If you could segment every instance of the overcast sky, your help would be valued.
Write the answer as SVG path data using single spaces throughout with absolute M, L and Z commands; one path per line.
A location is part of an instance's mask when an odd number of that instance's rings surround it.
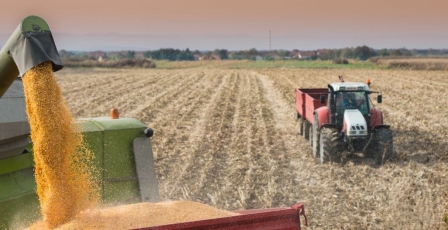
M 196 50 L 212 50 L 216 48 L 234 50 L 255 48 L 259 50 L 276 49 L 290 49 L 309 50 L 321 48 L 334 48 L 353 47 L 364 45 L 375 48 L 448 48 L 448 29 L 446 25 L 448 21 L 448 1 L 444 0 L 271 0 L 129 0 L 114 1 L 110 0 L 78 0 L 74 1 L 54 0 L 4 0 L 0 17 L 0 46 L 2 46 L 23 18 L 29 15 L 37 15 L 47 21 L 53 33 L 58 49 L 86 51 L 95 50 L 144 50 L 164 48 L 174 48 Z M 269 36 L 271 30 L 271 43 Z

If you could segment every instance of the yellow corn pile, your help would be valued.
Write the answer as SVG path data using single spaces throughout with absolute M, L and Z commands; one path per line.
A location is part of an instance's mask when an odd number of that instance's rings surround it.
M 115 229 L 127 229 L 148 227 L 160 225 L 170 224 L 193 221 L 232 216 L 239 215 L 232 212 L 220 210 L 204 204 L 190 201 L 174 201 L 172 202 L 150 203 L 140 203 L 93 210 L 87 210 L 78 215 L 75 219 L 57 228 L 59 230 L 84 229 L 82 230 L 93 229 L 91 230 L 104 229 L 112 230 Z
M 92 183 L 90 173 L 86 163 L 92 159 L 92 155 L 82 147 L 82 135 L 75 130 L 72 116 L 63 99 L 59 88 L 53 75 L 51 62 L 46 62 L 35 67 L 28 71 L 23 77 L 26 101 L 26 107 L 31 130 L 31 136 L 33 143 L 37 192 L 39 198 L 44 227 L 50 229 L 69 221 L 81 211 L 93 205 L 96 201 L 96 186 Z

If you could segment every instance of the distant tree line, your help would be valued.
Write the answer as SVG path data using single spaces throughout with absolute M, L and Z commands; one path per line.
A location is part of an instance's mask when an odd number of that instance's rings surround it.
M 349 47 L 338 49 L 324 49 L 308 51 L 300 51 L 296 49 L 292 50 L 258 50 L 254 48 L 243 50 L 229 51 L 226 49 L 216 49 L 212 51 L 198 51 L 200 50 L 190 51 L 188 48 L 184 50 L 169 48 L 162 48 L 157 50 L 139 51 L 135 51 L 131 50 L 123 51 L 105 52 L 101 51 L 87 52 L 81 52 L 61 50 L 59 52 L 63 62 L 81 62 L 87 60 L 93 60 L 116 61 L 126 59 L 137 59 L 142 58 L 154 60 L 184 61 L 199 60 L 224 60 L 228 59 L 239 60 L 295 60 L 314 60 L 318 59 L 323 60 L 341 60 L 348 59 L 367 60 L 373 57 L 439 57 L 448 56 L 448 49 L 408 49 L 404 48 L 396 49 L 375 49 L 365 46 Z
M 186 50 L 182 50 L 169 48 L 163 48 L 158 50 L 152 51 L 147 51 L 142 54 L 146 58 L 150 58 L 154 60 L 163 60 L 176 61 L 191 60 L 195 60 L 194 55 L 188 48 Z

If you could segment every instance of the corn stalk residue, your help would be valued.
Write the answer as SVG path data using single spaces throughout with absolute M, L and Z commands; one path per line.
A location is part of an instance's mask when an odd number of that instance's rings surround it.
M 83 210 L 94 205 L 97 197 L 95 187 L 91 179 L 91 172 L 86 164 L 91 161 L 93 156 L 82 145 L 82 134 L 75 129 L 72 116 L 63 99 L 59 88 L 53 75 L 51 62 L 46 62 L 29 70 L 23 77 L 26 101 L 26 107 L 31 130 L 31 136 L 34 146 L 35 175 L 37 184 L 37 192 L 41 208 L 42 220 L 39 227 L 54 228 L 72 219 Z

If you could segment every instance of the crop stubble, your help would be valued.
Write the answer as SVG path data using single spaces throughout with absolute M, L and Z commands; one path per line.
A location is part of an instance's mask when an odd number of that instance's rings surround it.
M 441 228 L 444 209 L 447 202 L 448 119 L 446 105 L 448 100 L 444 91 L 447 85 L 446 72 L 434 71 L 346 70 L 276 69 L 253 70 L 216 68 L 194 68 L 190 69 L 155 70 L 135 69 L 117 70 L 95 69 L 88 70 L 68 69 L 56 74 L 64 96 L 74 115 L 78 117 L 105 116 L 111 107 L 118 107 L 122 117 L 135 117 L 154 129 L 153 146 L 161 196 L 165 200 L 193 200 L 227 210 L 290 206 L 297 202 L 305 202 L 311 228 L 353 228 L 382 229 L 390 227 L 397 228 Z M 384 98 L 383 104 L 375 104 L 385 113 L 385 122 L 391 125 L 394 136 L 394 147 L 399 158 L 377 169 L 372 161 L 359 159 L 349 159 L 347 163 L 319 165 L 314 162 L 308 142 L 297 135 L 298 125 L 295 120 L 294 97 L 294 87 L 325 87 L 329 83 L 337 80 L 337 75 L 344 75 L 347 81 L 365 81 L 368 76 L 373 80 L 372 89 L 382 91 Z

